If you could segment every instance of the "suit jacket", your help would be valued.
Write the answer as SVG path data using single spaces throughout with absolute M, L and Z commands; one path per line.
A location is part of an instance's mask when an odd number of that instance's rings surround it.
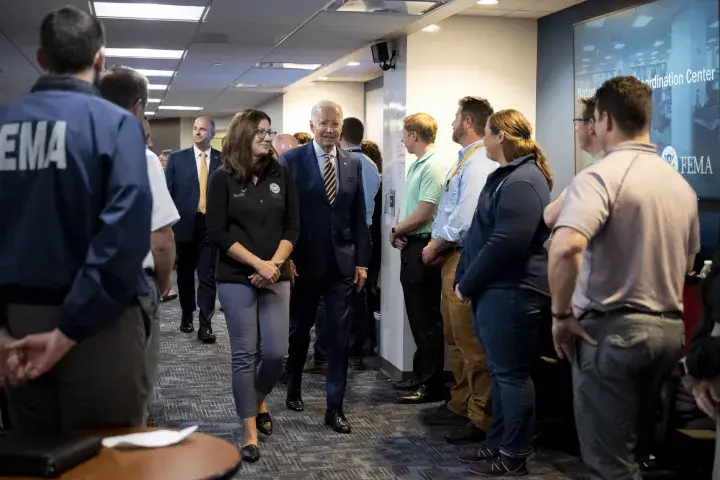
M 330 261 L 334 259 L 342 276 L 353 277 L 356 267 L 367 267 L 370 253 L 369 244 L 369 233 L 366 221 L 361 163 L 344 150 L 337 148 L 337 168 L 338 190 L 335 202 L 332 206 L 328 199 L 312 142 L 286 152 L 278 161 L 289 168 L 295 181 L 300 207 L 300 233 L 292 257 L 300 276 L 313 277 L 323 277 L 334 272 Z
M 169 157 L 165 171 L 169 191 L 181 218 L 173 227 L 175 234 L 176 242 L 187 242 L 192 241 L 194 230 L 194 223 L 200 197 L 200 191 L 197 165 L 193 147 L 172 153 Z M 220 151 L 211 148 L 208 178 L 221 165 Z

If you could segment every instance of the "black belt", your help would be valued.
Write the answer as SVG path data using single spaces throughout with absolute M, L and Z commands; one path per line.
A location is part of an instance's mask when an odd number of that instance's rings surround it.
M 682 319 L 682 312 L 675 310 L 661 312 L 651 311 L 630 307 L 620 307 L 606 311 L 602 311 L 591 309 L 581 315 L 579 319 L 613 316 L 621 315 L 640 314 L 663 317 L 678 320 Z
M 426 233 L 422 234 L 412 234 L 407 236 L 407 240 L 410 241 L 426 241 L 430 240 L 432 234 Z

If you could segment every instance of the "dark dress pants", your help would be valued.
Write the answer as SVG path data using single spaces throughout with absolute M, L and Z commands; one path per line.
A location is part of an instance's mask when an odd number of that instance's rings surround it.
M 328 371 L 326 380 L 327 408 L 342 408 L 346 386 L 350 344 L 351 323 L 350 318 L 350 304 L 355 285 L 350 278 L 344 278 L 337 274 L 318 278 L 298 276 L 291 295 L 290 308 L 290 324 L 288 368 L 288 397 L 299 397 L 301 393 L 302 374 L 310 342 L 310 331 L 315 321 L 320 296 L 324 297 L 326 318 L 324 329 L 324 334 L 328 351 Z
M 444 349 L 443 323 L 440 306 L 442 281 L 440 266 L 427 266 L 422 259 L 422 251 L 430 238 L 410 236 L 406 247 L 401 254 L 401 266 L 400 277 L 408 320 L 417 349 L 413 361 L 413 373 L 419 383 L 427 385 L 432 390 L 439 391 L 443 389 Z
M 316 362 L 327 363 L 328 359 L 328 354 L 327 339 L 325 333 L 326 316 L 325 305 L 325 301 L 321 295 L 315 317 L 315 322 L 314 326 L 315 332 L 315 341 L 313 346 L 314 354 L 314 358 Z
M 177 277 L 179 298 L 183 316 L 190 316 L 199 306 L 199 327 L 210 327 L 212 317 L 214 313 L 216 294 L 215 267 L 217 256 L 217 250 L 209 240 L 207 233 L 204 214 L 197 213 L 195 218 L 193 238 L 190 242 L 177 242 Z M 196 270 L 198 279 L 197 296 L 196 304 L 195 277 Z

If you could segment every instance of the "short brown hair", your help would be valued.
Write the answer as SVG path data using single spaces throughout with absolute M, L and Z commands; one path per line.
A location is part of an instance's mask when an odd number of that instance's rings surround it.
M 266 174 L 277 173 L 280 169 L 279 165 L 273 154 L 273 150 L 268 154 L 255 161 L 252 152 L 252 143 L 257 134 L 257 128 L 261 121 L 265 120 L 271 123 L 271 119 L 265 112 L 254 109 L 248 109 L 236 114 L 231 121 L 226 135 L 223 140 L 221 158 L 224 170 L 233 177 L 242 185 L 246 184 L 254 175 L 262 179 Z
M 382 155 L 378 145 L 374 142 L 369 140 L 363 140 L 360 145 L 362 153 L 372 160 L 378 168 L 378 172 L 382 173 Z
M 408 132 L 412 132 L 417 133 L 419 139 L 425 143 L 430 144 L 434 143 L 436 138 L 438 127 L 437 121 L 430 115 L 425 113 L 416 113 L 406 117 L 404 121 L 403 128 Z
M 296 139 L 298 141 L 299 145 L 304 145 L 308 143 L 312 140 L 312 138 L 308 133 L 304 132 L 298 132 L 293 135 Z
M 494 112 L 494 110 L 487 99 L 473 96 L 467 96 L 460 99 L 458 103 L 460 108 L 460 112 L 463 117 L 467 117 L 471 119 L 473 123 L 473 128 L 478 135 L 483 135 L 487 120 Z
M 599 115 L 606 113 L 612 117 L 622 133 L 630 137 L 648 131 L 652 116 L 652 90 L 649 85 L 632 76 L 618 76 L 608 80 L 595 92 L 596 108 Z
M 596 106 L 596 97 L 587 97 L 585 98 L 581 98 L 580 101 L 583 106 L 582 113 L 582 119 L 586 121 L 591 121 L 594 117 L 594 113 Z

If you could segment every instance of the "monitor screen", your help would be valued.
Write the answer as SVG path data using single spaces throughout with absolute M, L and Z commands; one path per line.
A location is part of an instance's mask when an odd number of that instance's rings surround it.
M 574 47 L 575 99 L 592 96 L 597 88 L 607 79 L 621 75 L 632 75 L 649 84 L 653 90 L 653 115 L 651 127 L 651 141 L 657 145 L 659 154 L 682 174 L 697 192 L 699 198 L 720 199 L 720 53 L 718 43 L 718 0 L 660 0 L 577 24 L 574 28 Z M 576 172 L 593 160 L 578 148 L 576 143 Z

